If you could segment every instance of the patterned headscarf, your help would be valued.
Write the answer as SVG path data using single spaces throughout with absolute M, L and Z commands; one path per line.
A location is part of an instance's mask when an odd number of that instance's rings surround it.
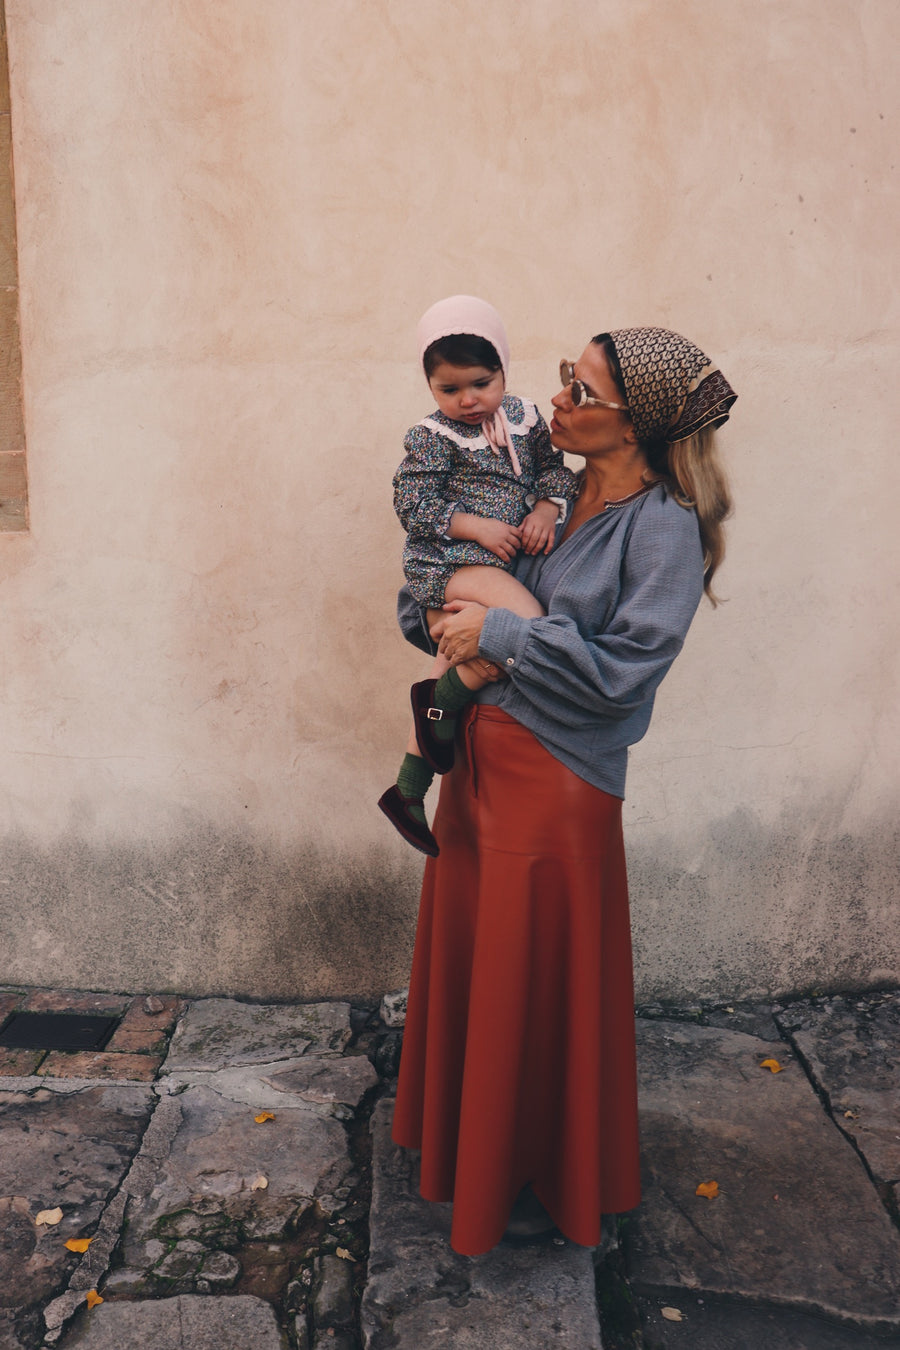
M 717 428 L 724 423 L 737 396 L 721 372 L 699 348 L 678 334 L 661 328 L 617 329 L 600 336 L 611 340 L 618 359 L 629 409 L 639 440 L 663 439 L 670 443 L 682 441 L 709 424 Z

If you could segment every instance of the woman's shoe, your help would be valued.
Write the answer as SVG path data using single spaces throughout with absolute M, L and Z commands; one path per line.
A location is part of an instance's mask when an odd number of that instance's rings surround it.
M 534 1194 L 530 1186 L 526 1186 L 519 1194 L 513 1205 L 507 1228 L 501 1240 L 501 1245 L 512 1247 L 536 1245 L 545 1245 L 560 1237 L 559 1230 L 550 1215 Z
M 509 1228 L 505 1231 L 498 1245 L 505 1248 L 515 1248 L 557 1245 L 565 1245 L 565 1240 L 559 1229 L 554 1224 L 548 1228 L 538 1230 L 527 1234 L 514 1232 Z
M 413 684 L 410 693 L 417 742 L 423 758 L 436 774 L 445 775 L 453 766 L 455 753 L 453 737 L 442 739 L 436 736 L 433 729 L 433 724 L 455 715 L 447 713 L 434 705 L 434 692 L 437 681 L 430 679 Z
M 395 784 L 384 793 L 377 803 L 379 807 L 407 842 L 428 856 L 437 857 L 440 849 L 426 822 L 420 820 L 410 812 L 410 806 L 415 803 L 424 806 L 419 798 L 405 798 Z

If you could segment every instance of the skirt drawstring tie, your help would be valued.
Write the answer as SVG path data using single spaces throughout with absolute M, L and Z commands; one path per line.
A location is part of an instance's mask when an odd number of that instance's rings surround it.
M 478 705 L 473 705 L 467 712 L 464 727 L 464 751 L 471 784 L 472 796 L 478 798 L 478 779 L 474 745 L 475 724 L 478 716 Z

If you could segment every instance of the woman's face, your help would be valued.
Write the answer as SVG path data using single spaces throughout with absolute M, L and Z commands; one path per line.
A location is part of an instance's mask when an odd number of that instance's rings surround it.
M 570 388 L 564 388 L 551 400 L 554 411 L 550 424 L 551 439 L 554 446 L 569 453 L 589 457 L 594 453 L 616 449 L 634 440 L 631 418 L 627 413 L 595 405 L 573 406 Z M 574 374 L 586 387 L 588 394 L 607 401 L 620 404 L 624 401 L 622 392 L 616 384 L 603 348 L 590 342 L 574 365 Z

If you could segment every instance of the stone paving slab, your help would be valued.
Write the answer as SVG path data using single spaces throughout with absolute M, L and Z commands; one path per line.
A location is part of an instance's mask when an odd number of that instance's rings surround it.
M 257 1112 L 295 1107 L 310 1110 L 320 1109 L 321 1114 L 347 1119 L 364 1094 L 378 1082 L 378 1076 L 369 1061 L 363 1057 L 341 1058 L 326 1058 L 310 1055 L 302 1059 L 210 1071 L 173 1071 L 165 1080 L 166 1086 L 174 1092 L 190 1086 L 203 1086 L 230 1100 L 254 1107 Z
M 356 1107 L 364 1093 L 377 1085 L 378 1076 L 368 1059 L 361 1057 L 342 1059 L 324 1059 L 309 1057 L 283 1066 L 261 1078 L 262 1083 L 271 1088 L 284 1100 L 286 1093 L 302 1102 L 326 1106 L 345 1105 Z
M 377 1080 L 361 1049 L 383 1046 L 372 1033 L 347 1054 L 352 1025 L 347 1003 L 255 1006 L 223 999 L 197 1001 L 182 1019 L 187 1027 L 155 1086 L 33 1075 L 30 1061 L 9 1062 L 0 1083 L 0 1350 L 87 1345 L 90 1350 L 287 1348 L 269 1304 L 249 1294 L 282 1299 L 298 1350 L 357 1350 L 350 1264 L 328 1253 L 346 1245 L 362 1257 L 364 1213 L 345 1128 Z M 626 1224 L 630 1287 L 652 1350 L 871 1350 L 900 1344 L 899 1239 L 853 1146 L 832 1121 L 803 1070 L 805 1065 L 880 1182 L 895 1183 L 900 994 L 808 1000 L 781 1009 L 767 1006 L 696 1010 L 697 1021 L 673 1022 L 659 1009 L 638 1021 L 647 1171 L 644 1206 Z M 391 1102 L 376 1107 L 371 1259 L 362 1315 L 365 1350 L 424 1350 L 439 1343 L 460 1350 L 600 1350 L 591 1253 L 570 1244 L 461 1257 L 448 1246 L 450 1209 L 420 1200 L 415 1157 L 389 1141 Z M 124 1011 L 117 1061 L 152 1059 L 183 1004 L 171 998 L 0 989 L 0 1018 L 29 1001 L 35 1010 Z M 36 1232 L 33 1217 L 56 1202 L 44 1189 L 57 1176 L 65 1189 L 63 1224 Z M 722 1189 L 714 1202 L 695 1196 L 696 1182 L 715 1178 Z M 67 1236 L 94 1236 L 82 1256 L 65 1251 Z M 107 1301 L 89 1313 L 82 1305 L 90 1288 L 99 1288 Z M 277 1262 L 283 1283 L 261 1276 L 259 1262 Z M 343 1277 L 341 1303 L 326 1286 L 327 1272 Z M 775 1076 L 758 1067 L 770 1055 L 786 1067 Z M 681 1323 L 662 1318 L 664 1305 L 680 1308 Z M 252 1117 L 265 1109 L 277 1119 L 258 1126 Z
M 0 1308 L 0 1350 L 32 1350 L 33 1347 L 41 1345 L 43 1324 L 39 1309 L 8 1309 Z
M 645 1005 L 635 1010 L 639 1020 L 685 1020 L 690 1024 L 713 1026 L 732 1031 L 744 1032 L 765 1041 L 782 1042 L 784 1037 L 776 1022 L 772 1003 L 756 1004 L 751 1003 L 710 1007 L 696 1005 L 674 1012 L 660 1004 Z
M 246 1004 L 227 999 L 204 999 L 193 1002 L 174 1033 L 163 1069 L 167 1073 L 189 1070 L 209 1071 L 299 1057 L 303 1054 L 341 1055 L 351 1037 L 350 1004 L 342 1002 L 295 1005 L 264 1005 Z
M 852 1325 L 844 1325 L 789 1309 L 716 1302 L 690 1295 L 681 1295 L 674 1301 L 683 1318 L 679 1323 L 662 1317 L 662 1306 L 672 1306 L 668 1299 L 641 1300 L 642 1323 L 645 1342 L 657 1350 L 887 1350 L 900 1344 L 896 1337 L 885 1338 Z
M 140 1148 L 119 1190 L 105 1208 L 92 1242 L 70 1279 L 68 1289 L 44 1308 L 47 1346 L 56 1344 L 66 1322 L 84 1302 L 86 1291 L 106 1283 L 106 1274 L 112 1254 L 119 1242 L 128 1206 L 136 1199 L 141 1200 L 150 1194 L 156 1179 L 157 1169 L 167 1154 L 181 1117 L 180 1109 L 176 1103 L 165 1097 L 157 1106 L 142 1139 Z
M 343 1120 L 351 1117 L 364 1094 L 377 1082 L 377 1075 L 365 1057 L 335 1057 L 333 1046 L 345 1042 L 346 1022 L 342 1008 L 320 1015 L 321 1005 L 294 1009 L 293 1027 L 307 1025 L 325 1054 L 207 1071 L 187 1070 L 165 1075 L 157 1087 L 158 1105 L 128 1175 L 107 1210 L 98 1235 L 64 1293 L 45 1309 L 48 1345 L 58 1339 L 62 1327 L 83 1302 L 85 1289 L 98 1287 L 111 1296 L 155 1296 L 223 1293 L 241 1277 L 243 1252 L 247 1244 L 282 1241 L 314 1201 L 326 1215 L 344 1204 L 333 1192 L 342 1191 L 354 1170 Z M 251 1054 L 282 1051 L 283 1018 L 261 1023 L 265 1039 L 254 1026 Z M 246 1049 L 244 1006 L 217 999 L 225 1026 L 235 1013 L 238 1047 Z M 227 1039 L 220 1035 L 213 1049 L 213 1061 L 230 1057 Z M 114 1270 L 106 1273 L 122 1233 Z M 269 1111 L 275 1119 L 254 1119 Z
M 429 1346 L 449 1345 L 455 1350 L 586 1350 L 601 1350 L 600 1330 L 597 1317 L 592 1252 L 572 1245 L 512 1249 L 498 1248 L 483 1256 L 467 1257 L 455 1253 L 449 1244 L 451 1206 L 427 1203 L 419 1196 L 417 1154 L 398 1148 L 389 1137 L 394 1103 L 382 1100 L 373 1113 L 373 1189 L 368 1280 L 363 1301 L 362 1318 L 365 1350 L 422 1350 Z
M 818 1086 L 825 1091 L 838 1124 L 857 1145 L 875 1176 L 886 1183 L 900 1183 L 900 993 L 894 992 L 860 999 L 850 996 L 819 1000 L 787 1009 L 779 1019 L 809 1066 Z
M 186 1295 L 168 1299 L 127 1303 L 106 1303 L 80 1315 L 78 1323 L 60 1342 L 61 1350 L 170 1350 L 288 1350 L 287 1340 L 279 1330 L 273 1309 L 262 1300 L 245 1296 L 223 1297 L 215 1300 L 201 1296 Z
M 118 1187 L 138 1148 L 155 1100 L 151 1089 L 117 1084 L 91 1087 L 68 1093 L 55 1093 L 42 1086 L 31 1092 L 0 1092 L 0 1306 L 21 1307 L 49 1298 L 64 1287 L 79 1258 L 63 1246 L 68 1239 L 91 1235 L 110 1194 Z M 62 1222 L 54 1226 L 35 1226 L 37 1213 L 59 1207 L 63 1212 Z
M 144 1281 L 192 1288 L 202 1276 L 201 1268 L 208 1251 L 235 1250 L 249 1240 L 278 1240 L 316 1196 L 326 1197 L 342 1186 L 352 1167 L 345 1130 L 339 1121 L 307 1109 L 280 1109 L 273 1121 L 257 1124 L 251 1107 L 226 1099 L 207 1087 L 193 1087 L 170 1099 L 167 1109 L 178 1113 L 167 1152 L 157 1159 L 150 1193 L 129 1205 L 123 1262 L 132 1274 L 131 1289 L 139 1289 Z M 168 1258 L 174 1243 L 186 1240 L 194 1244 L 192 1259 L 183 1259 L 177 1271 Z M 125 1288 L 120 1278 L 115 1287 Z
M 626 1230 L 628 1275 L 640 1290 L 705 1291 L 849 1317 L 865 1325 L 900 1328 L 900 1240 L 855 1152 L 832 1123 L 790 1049 L 746 1034 L 676 1022 L 638 1021 L 638 1046 L 642 1139 L 645 1167 L 644 1200 Z M 719 1195 L 712 1200 L 695 1195 L 698 1182 L 718 1181 Z M 774 1074 L 759 1066 L 768 1056 L 779 1060 L 784 1071 Z

